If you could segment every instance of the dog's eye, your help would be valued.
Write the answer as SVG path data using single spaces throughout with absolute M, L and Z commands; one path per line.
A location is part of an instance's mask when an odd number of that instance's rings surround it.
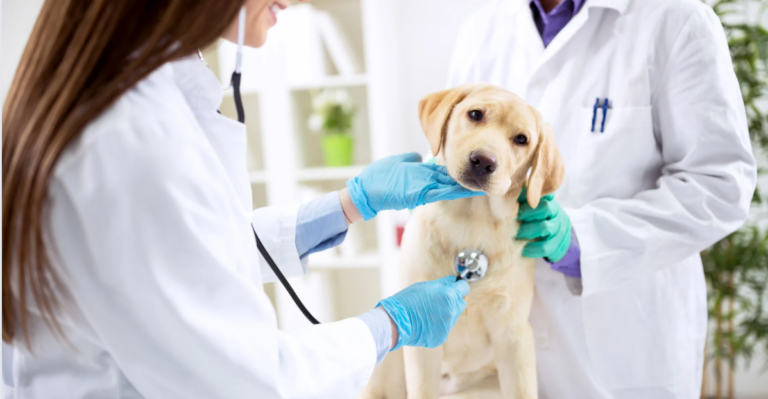
M 482 120 L 483 118 L 483 114 L 481 111 L 477 110 L 472 110 L 468 112 L 468 115 L 471 120 L 478 122 Z
M 518 134 L 518 135 L 514 137 L 513 141 L 517 144 L 520 145 L 524 145 L 528 143 L 528 140 L 526 136 L 522 134 Z

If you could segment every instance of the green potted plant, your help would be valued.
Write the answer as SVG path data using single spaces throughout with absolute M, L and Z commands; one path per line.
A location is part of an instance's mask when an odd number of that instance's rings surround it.
M 326 166 L 334 167 L 351 165 L 353 161 L 354 140 L 351 133 L 356 112 L 354 105 L 350 101 L 347 91 L 342 89 L 327 89 L 317 93 L 313 93 L 312 100 L 312 112 L 308 121 L 308 126 L 311 131 L 323 134 L 322 143 L 324 158 Z
M 714 382 L 710 384 L 709 375 L 705 366 L 701 398 L 735 399 L 734 373 L 739 359 L 748 365 L 753 354 L 759 351 L 768 354 L 768 230 L 759 227 L 766 218 L 765 195 L 757 189 L 753 197 L 753 216 L 742 229 L 730 235 L 701 253 L 708 290 L 709 320 L 710 325 L 705 356 L 708 364 L 713 362 Z M 757 156 L 762 148 L 764 153 L 768 155 L 768 118 L 763 107 L 768 90 L 768 32 L 759 22 L 765 13 L 768 1 L 764 0 L 752 3 L 758 5 L 757 13 L 748 14 L 747 2 L 739 0 L 720 0 L 713 4 L 713 8 L 722 21 L 727 35 L 735 72 L 739 81 L 747 112 L 749 131 Z M 732 18 L 737 13 L 741 13 L 745 18 Z M 710 396 L 710 385 L 714 386 L 714 392 Z

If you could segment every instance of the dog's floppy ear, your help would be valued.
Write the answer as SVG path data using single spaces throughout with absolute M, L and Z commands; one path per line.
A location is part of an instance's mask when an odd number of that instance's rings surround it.
M 527 186 L 527 194 L 526 199 L 532 208 L 536 208 L 538 205 L 542 196 L 552 193 L 562 184 L 565 174 L 564 162 L 555 142 L 551 127 L 548 123 L 544 122 L 540 115 L 536 110 L 539 136 L 539 140 L 533 160 L 532 167 Z
M 433 93 L 421 99 L 419 103 L 419 116 L 422 128 L 429 142 L 433 155 L 437 156 L 445 140 L 447 124 L 454 106 L 466 98 L 476 85 L 466 84 L 453 89 Z

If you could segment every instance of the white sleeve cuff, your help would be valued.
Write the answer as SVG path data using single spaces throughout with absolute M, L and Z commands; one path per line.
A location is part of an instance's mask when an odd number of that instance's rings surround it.
M 254 210 L 252 214 L 252 225 L 258 234 L 260 240 L 284 276 L 288 278 L 304 275 L 307 271 L 307 262 L 301 260 L 295 243 L 298 206 L 292 207 L 267 207 Z M 260 266 L 262 279 L 264 283 L 276 281 L 277 278 L 261 254 L 258 258 Z
M 392 344 L 392 332 L 390 319 L 386 312 L 382 309 L 377 308 L 368 311 L 356 317 L 363 321 L 369 328 L 376 344 L 377 356 L 377 364 L 381 362 L 389 351 Z

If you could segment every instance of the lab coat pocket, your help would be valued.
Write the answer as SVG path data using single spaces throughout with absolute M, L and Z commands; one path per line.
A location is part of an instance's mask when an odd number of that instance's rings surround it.
M 656 159 L 660 159 L 653 130 L 651 106 L 615 107 L 607 109 L 604 124 L 602 109 L 598 109 L 594 119 L 592 106 L 580 109 L 579 116 L 574 122 L 578 126 L 574 132 L 578 138 L 574 143 L 577 149 L 567 171 L 578 187 L 584 188 L 579 196 L 582 201 L 587 201 L 602 197 L 629 198 L 645 187 L 653 166 L 657 164 Z M 595 126 L 593 131 L 592 127 L 593 118 Z

